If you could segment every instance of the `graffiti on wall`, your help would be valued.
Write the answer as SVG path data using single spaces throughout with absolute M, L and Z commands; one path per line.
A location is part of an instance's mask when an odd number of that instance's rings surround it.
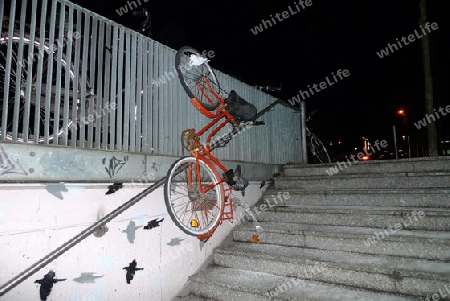
M 107 160 L 105 156 L 102 160 L 103 165 L 106 165 L 105 170 L 110 177 L 111 178 L 113 178 L 122 168 L 127 162 L 129 158 L 127 157 L 129 156 L 125 156 L 123 160 L 119 159 L 118 159 L 114 156 Z
M 13 174 L 28 175 L 28 174 L 23 168 L 20 163 L 18 155 L 12 156 L 11 156 L 7 153 L 3 147 L 0 147 L 0 175 Z

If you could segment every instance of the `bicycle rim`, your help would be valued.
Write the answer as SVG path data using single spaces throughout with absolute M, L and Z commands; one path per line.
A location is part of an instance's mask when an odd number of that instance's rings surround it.
M 49 47 L 47 42 L 42 45 L 43 52 L 40 52 L 41 43 L 37 41 L 30 41 L 26 35 L 23 41 L 22 55 L 19 54 L 19 45 L 20 37 L 15 36 L 10 39 L 6 37 L 0 38 L 0 117 L 2 121 L 0 125 L 0 136 L 4 135 L 4 140 L 13 140 L 21 142 L 41 143 L 54 140 L 55 136 L 62 136 L 72 124 L 70 109 L 65 122 L 63 117 L 66 106 L 72 108 L 73 103 L 65 104 L 64 99 L 64 90 L 68 88 L 73 93 L 73 82 L 74 76 L 73 71 L 69 69 L 69 81 L 66 85 L 65 78 L 66 62 L 63 54 L 60 64 L 61 84 L 61 90 L 58 95 L 55 87 L 58 73 L 54 52 Z M 6 74 L 6 66 L 8 57 L 11 62 L 9 75 Z M 42 84 L 40 93 L 36 90 L 38 81 Z M 49 60 L 52 67 L 51 75 L 46 71 L 49 65 Z M 31 76 L 31 88 L 27 87 L 28 76 Z M 10 40 L 12 42 L 11 53 L 8 53 L 8 46 Z M 42 69 L 42 77 L 38 75 L 39 63 Z M 58 96 L 60 103 L 57 107 L 55 100 Z M 29 100 L 29 105 L 27 105 L 26 98 L 28 94 Z M 45 99 L 48 93 L 49 100 Z M 14 100 L 18 98 L 18 103 Z M 22 57 L 22 61 L 18 60 Z
M 173 164 L 168 173 L 164 189 L 166 206 L 169 214 L 174 222 L 181 230 L 190 235 L 199 236 L 207 233 L 215 227 L 220 221 L 224 206 L 224 188 L 217 173 L 210 163 L 194 157 L 184 157 Z
M 186 46 L 179 49 L 176 54 L 175 61 L 175 68 L 183 88 L 190 98 L 195 98 L 202 103 L 215 104 L 218 102 L 217 97 L 220 97 L 220 86 L 213 71 L 206 61 L 199 65 L 192 64 L 192 56 L 202 57 L 201 55 L 197 50 Z

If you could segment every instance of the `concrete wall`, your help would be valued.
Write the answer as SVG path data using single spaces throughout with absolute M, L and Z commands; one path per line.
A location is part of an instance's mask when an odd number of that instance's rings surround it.
M 39 285 L 33 282 L 41 278 L 52 269 L 58 278 L 68 279 L 55 284 L 47 300 L 71 301 L 132 300 L 169 300 L 178 292 L 188 279 L 203 263 L 212 252 L 229 233 L 233 226 L 228 222 L 224 223 L 207 243 L 203 243 L 179 230 L 168 216 L 164 202 L 163 189 L 160 188 L 108 224 L 109 229 L 103 237 L 90 236 L 47 266 L 0 298 L 7 301 L 39 300 Z M 124 184 L 124 188 L 112 194 L 105 195 L 110 184 L 5 184 L 0 184 L 0 286 L 92 224 L 100 217 L 116 208 L 147 186 L 128 185 Z M 239 191 L 235 195 L 252 205 L 260 197 L 267 185 L 260 190 L 260 181 L 250 183 L 244 198 Z M 126 272 L 123 268 L 128 266 L 132 260 L 137 260 L 137 266 L 145 269 L 137 272 L 130 284 L 126 283 Z M 146 230 L 142 229 L 150 220 L 165 218 L 156 228 Z M 243 211 L 239 207 L 235 212 L 236 217 Z

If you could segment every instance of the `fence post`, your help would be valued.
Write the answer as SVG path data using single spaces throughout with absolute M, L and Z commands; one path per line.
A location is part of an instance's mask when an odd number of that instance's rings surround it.
M 302 163 L 307 164 L 308 162 L 307 146 L 306 133 L 306 105 L 305 101 L 301 101 L 300 103 L 300 107 L 301 115 L 300 113 L 301 118 L 300 122 L 301 128 L 301 141 L 302 145 L 301 149 L 302 153 Z

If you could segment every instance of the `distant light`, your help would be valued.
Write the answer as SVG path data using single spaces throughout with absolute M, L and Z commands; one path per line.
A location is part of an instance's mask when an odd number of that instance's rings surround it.
M 404 110 L 399 110 L 398 113 L 399 114 L 401 115 L 404 114 Z
M 369 160 L 369 156 L 363 156 L 362 159 L 364 161 Z
M 338 144 L 341 145 L 343 143 L 340 141 L 338 141 Z

